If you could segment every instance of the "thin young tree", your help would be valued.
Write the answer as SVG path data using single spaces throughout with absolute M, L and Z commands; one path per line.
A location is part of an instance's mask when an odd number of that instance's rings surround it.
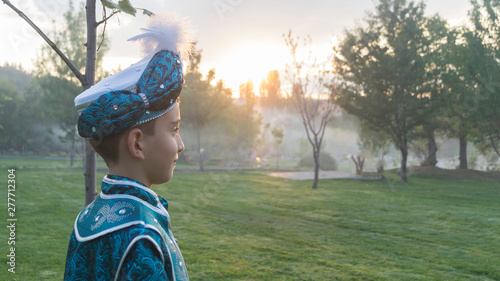
M 97 28 L 102 25 L 105 27 L 109 19 L 116 14 L 123 12 L 135 16 L 138 10 L 142 10 L 144 14 L 151 16 L 151 12 L 145 9 L 134 8 L 131 4 L 129 0 L 122 0 L 115 4 L 112 0 L 100 0 L 104 11 L 102 20 L 97 21 L 96 12 L 96 0 L 86 0 L 85 11 L 86 9 L 86 24 L 87 38 L 86 42 L 81 42 L 86 46 L 85 73 L 81 72 L 68 57 L 31 19 L 8 0 L 2 0 L 2 2 L 14 11 L 32 27 L 57 54 L 64 62 L 79 81 L 85 90 L 95 84 L 95 79 L 97 55 Z M 96 187 L 96 154 L 86 140 L 85 145 L 84 169 L 85 183 L 85 205 L 91 204 L 97 194 Z M 106 8 L 112 11 L 110 15 L 106 15 Z
M 307 138 L 312 147 L 314 162 L 314 178 L 312 186 L 313 189 L 317 188 L 319 178 L 320 162 L 320 152 L 323 139 L 327 125 L 333 118 L 333 113 L 336 108 L 334 101 L 335 90 L 330 91 L 325 84 L 325 78 L 328 72 L 321 68 L 316 59 L 312 57 L 312 52 L 308 51 L 308 55 L 304 58 L 299 55 L 300 50 L 299 45 L 300 38 L 292 36 L 291 30 L 287 35 L 284 35 L 284 39 L 292 57 L 292 62 L 286 66 L 286 78 L 292 86 L 291 99 L 302 120 L 306 132 Z M 311 43 L 311 37 L 306 37 L 301 48 L 309 50 Z

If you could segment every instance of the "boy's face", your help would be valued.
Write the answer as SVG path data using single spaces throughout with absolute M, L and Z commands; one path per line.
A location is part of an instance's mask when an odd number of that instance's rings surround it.
M 147 177 L 151 184 L 159 184 L 167 182 L 172 178 L 175 165 L 178 158 L 178 154 L 184 150 L 184 145 L 179 133 L 180 119 L 180 112 L 178 102 L 171 110 L 156 120 L 155 127 L 155 134 L 150 136 L 145 136 L 145 148 L 144 146 L 145 159 L 144 166 Z

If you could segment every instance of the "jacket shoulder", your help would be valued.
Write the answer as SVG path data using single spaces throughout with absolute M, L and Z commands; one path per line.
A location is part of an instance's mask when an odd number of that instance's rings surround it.
M 131 196 L 113 196 L 105 199 L 99 196 L 80 213 L 75 220 L 74 231 L 76 240 L 80 242 L 86 242 L 120 230 L 127 229 L 131 230 L 136 229 L 143 229 L 145 225 L 150 225 L 150 221 L 154 220 L 154 216 L 150 210 L 140 201 Z

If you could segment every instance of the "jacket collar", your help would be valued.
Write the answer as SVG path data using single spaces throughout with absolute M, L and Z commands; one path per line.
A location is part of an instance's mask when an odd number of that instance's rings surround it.
M 152 190 L 140 182 L 126 177 L 107 174 L 103 179 L 101 186 L 101 190 L 104 194 L 108 195 L 119 194 L 124 194 L 134 196 L 152 205 L 153 206 L 157 206 L 159 202 L 164 208 L 168 210 L 168 202 L 163 198 L 159 196 Z

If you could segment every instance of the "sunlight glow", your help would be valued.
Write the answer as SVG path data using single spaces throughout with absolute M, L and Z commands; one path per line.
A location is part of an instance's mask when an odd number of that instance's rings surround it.
M 209 69 L 216 68 L 216 80 L 222 79 L 227 87 L 233 89 L 233 97 L 239 97 L 239 85 L 245 83 L 249 80 L 253 81 L 255 94 L 259 96 L 259 87 L 262 80 L 266 78 L 269 71 L 276 70 L 283 70 L 288 56 L 288 52 L 285 46 L 279 46 L 267 45 L 263 43 L 257 43 L 244 45 L 240 44 L 223 53 L 213 65 L 209 63 L 203 63 L 200 67 L 203 74 L 207 73 Z
M 292 59 L 288 49 L 284 42 L 282 45 L 272 45 L 263 43 L 241 44 L 241 43 L 225 52 L 213 62 L 215 64 L 206 63 L 202 63 L 200 67 L 203 74 L 207 73 L 209 69 L 215 67 L 216 71 L 216 79 L 222 79 L 227 87 L 233 89 L 233 97 L 239 97 L 239 85 L 245 83 L 249 80 L 252 80 L 254 87 L 254 93 L 259 96 L 259 87 L 263 79 L 265 79 L 269 71 L 276 70 L 280 72 L 282 87 L 285 83 L 283 73 L 286 65 L 290 63 Z M 332 54 L 332 42 L 312 46 L 308 51 L 312 51 L 312 56 L 317 58 L 319 64 L 326 65 L 328 60 L 328 56 Z M 307 57 L 306 53 L 301 52 L 298 55 L 302 57 Z

